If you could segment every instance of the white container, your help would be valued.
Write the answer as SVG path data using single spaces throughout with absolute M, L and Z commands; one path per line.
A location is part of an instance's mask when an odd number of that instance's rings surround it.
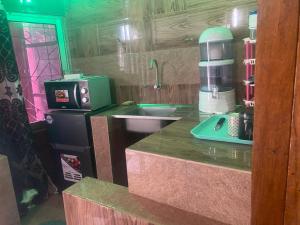
M 233 66 L 234 62 L 233 57 L 233 51 L 232 47 L 233 37 L 232 33 L 229 28 L 221 27 L 207 28 L 201 35 L 199 39 L 200 49 L 200 64 L 199 62 L 200 79 L 199 106 L 199 110 L 206 113 L 226 113 L 235 110 L 235 91 L 233 87 Z
M 233 57 L 233 52 L 232 48 L 233 36 L 231 32 L 228 28 L 222 27 L 215 27 L 213 28 L 209 28 L 204 31 L 201 35 L 199 39 L 200 51 L 200 57 L 201 61 L 221 60 L 232 59 Z
M 222 114 L 234 111 L 235 109 L 236 102 L 235 101 L 235 91 L 234 89 L 226 92 L 215 92 L 217 93 L 209 92 L 204 92 L 200 91 L 199 94 L 199 110 L 202 112 L 207 113 L 211 113 Z

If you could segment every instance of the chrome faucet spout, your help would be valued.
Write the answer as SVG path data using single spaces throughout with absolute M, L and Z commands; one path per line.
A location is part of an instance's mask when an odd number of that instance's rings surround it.
M 159 74 L 158 69 L 158 63 L 156 59 L 151 59 L 149 63 L 149 69 L 151 69 L 152 70 L 155 65 L 156 80 L 154 87 L 154 89 L 160 89 L 161 87 L 160 80 L 159 82 L 159 77 L 158 72 Z

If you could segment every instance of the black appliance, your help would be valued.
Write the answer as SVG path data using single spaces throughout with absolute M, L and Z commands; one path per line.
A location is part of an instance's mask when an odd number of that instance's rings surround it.
M 59 111 L 53 111 L 45 114 L 46 121 L 50 143 L 53 149 L 53 155 L 56 166 L 58 168 L 57 172 L 57 176 L 54 182 L 57 186 L 60 192 L 61 191 L 82 179 L 82 178 L 87 176 L 92 177 L 96 177 L 95 159 L 94 154 L 92 138 L 90 117 L 104 110 L 100 110 L 91 112 L 67 111 L 57 110 Z
M 110 84 L 110 79 L 106 76 L 84 76 L 80 74 L 72 74 L 68 75 L 65 75 L 64 79 L 52 80 L 44 82 L 48 107 L 50 109 L 56 110 L 59 109 L 64 110 L 87 111 L 91 111 L 95 110 L 111 105 L 112 103 Z

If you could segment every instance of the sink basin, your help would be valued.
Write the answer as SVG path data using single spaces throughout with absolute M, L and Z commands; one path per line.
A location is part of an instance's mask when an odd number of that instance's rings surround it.
M 158 117 L 168 117 L 177 110 L 175 109 L 177 108 L 163 108 L 155 107 L 151 107 L 149 108 L 140 108 L 130 113 L 131 114 L 139 116 L 143 116 Z
M 154 133 L 160 130 L 164 127 L 168 125 L 177 120 L 182 118 L 174 115 L 178 108 L 176 105 L 138 105 L 137 108 L 123 115 L 115 115 L 112 117 L 116 118 L 125 119 L 126 127 L 127 131 L 142 133 Z
M 143 133 L 148 134 L 154 133 L 159 131 L 164 127 L 175 121 L 173 120 L 168 120 L 150 119 L 132 118 L 126 118 L 126 127 L 127 131 L 139 133 Z

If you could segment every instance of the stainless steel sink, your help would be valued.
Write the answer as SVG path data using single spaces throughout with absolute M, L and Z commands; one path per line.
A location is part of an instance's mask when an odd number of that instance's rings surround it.
M 139 108 L 136 110 L 131 112 L 130 114 L 136 115 L 138 116 L 142 116 L 159 117 L 170 117 L 170 115 L 176 111 L 176 108 L 166 108 L 153 107 L 149 108 Z
M 132 118 L 125 118 L 127 132 L 128 131 L 140 133 L 154 133 L 159 131 L 164 127 L 170 124 L 175 121 L 169 120 L 150 119 Z
M 152 133 L 156 132 L 160 130 L 164 127 L 177 120 L 182 118 L 174 115 L 178 107 L 168 107 L 166 106 L 162 107 L 156 106 L 158 107 L 144 107 L 140 106 L 135 109 L 123 115 L 115 115 L 112 117 L 116 118 L 125 119 L 126 124 L 126 128 L 128 131 L 142 133 Z

